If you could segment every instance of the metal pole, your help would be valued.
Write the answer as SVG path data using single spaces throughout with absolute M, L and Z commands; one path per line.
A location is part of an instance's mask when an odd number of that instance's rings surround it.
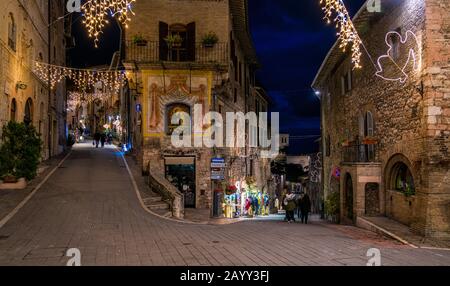
M 49 68 L 48 87 L 48 131 L 47 129 L 48 135 L 48 142 L 49 160 L 52 156 L 52 125 L 51 106 L 51 99 L 52 95 L 51 86 L 51 81 L 50 76 L 51 72 Z M 50 66 L 51 62 L 51 25 L 49 25 L 48 28 L 48 63 Z M 51 4 L 52 0 L 48 0 L 48 23 L 51 23 Z

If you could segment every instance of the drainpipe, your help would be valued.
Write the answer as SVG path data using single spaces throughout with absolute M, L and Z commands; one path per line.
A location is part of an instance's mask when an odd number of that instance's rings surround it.
M 48 142 L 49 160 L 52 156 L 52 128 L 51 107 L 51 96 L 52 98 L 51 83 L 50 77 L 49 75 L 48 84 L 48 131 L 47 129 L 48 135 Z M 51 24 L 50 26 L 51 20 L 51 6 L 52 0 L 48 0 L 48 24 L 49 22 L 48 29 L 48 63 L 51 64 Z M 50 74 L 50 69 L 49 72 Z

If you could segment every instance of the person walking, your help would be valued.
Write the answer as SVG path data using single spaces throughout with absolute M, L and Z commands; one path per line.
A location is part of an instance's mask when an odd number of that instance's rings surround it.
M 296 207 L 295 196 L 290 190 L 288 190 L 285 198 L 283 203 L 284 203 L 285 208 L 286 212 L 286 218 L 289 223 L 294 222 L 295 222 L 294 213 Z
M 94 135 L 94 140 L 96 148 L 100 147 L 99 146 L 100 141 L 101 137 L 100 133 L 96 132 Z
M 305 193 L 302 197 L 300 201 L 301 220 L 302 223 L 307 224 L 308 224 L 308 218 L 309 214 L 311 211 L 311 202 L 309 197 L 307 193 Z
M 105 133 L 103 133 L 100 135 L 101 147 L 103 148 L 105 147 L 106 137 Z

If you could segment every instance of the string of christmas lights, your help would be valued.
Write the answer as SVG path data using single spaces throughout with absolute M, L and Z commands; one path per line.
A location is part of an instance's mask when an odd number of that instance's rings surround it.
M 131 8 L 131 4 L 137 0 L 91 0 L 82 6 L 82 10 L 84 17 L 83 22 L 87 29 L 90 38 L 94 38 L 94 43 L 97 48 L 100 34 L 102 33 L 103 29 L 109 22 L 107 19 L 108 14 L 113 17 L 117 17 L 118 21 L 127 28 L 128 24 L 127 23 L 131 21 L 129 14 L 135 15 Z
M 120 71 L 101 71 L 89 69 L 79 69 L 63 67 L 40 62 L 35 62 L 33 70 L 36 75 L 44 82 L 50 82 L 51 89 L 54 89 L 56 85 L 64 79 L 71 79 L 78 90 L 87 90 L 95 87 L 101 82 L 105 88 L 114 92 L 118 92 L 123 85 L 125 78 L 125 74 Z
M 336 27 L 339 31 L 337 35 L 339 36 L 340 40 L 340 48 L 345 51 L 346 47 L 350 44 L 352 44 L 352 62 L 355 68 L 361 68 L 361 57 L 362 53 L 360 49 L 362 42 L 345 6 L 342 0 L 320 0 L 320 4 L 324 6 L 322 8 L 325 14 L 324 19 L 326 19 L 329 24 L 332 22 L 332 18 L 333 14 L 338 15 L 334 18 L 334 22 L 336 22 Z
M 111 98 L 113 94 L 109 93 L 95 92 L 96 93 L 78 92 L 69 92 L 68 95 L 67 105 L 69 110 L 73 111 L 82 103 L 90 103 L 98 100 L 102 101 L 102 102 Z

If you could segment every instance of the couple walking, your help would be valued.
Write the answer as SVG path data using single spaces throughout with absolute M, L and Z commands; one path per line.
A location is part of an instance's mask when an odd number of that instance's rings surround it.
M 106 135 L 103 133 L 96 132 L 94 135 L 94 140 L 93 144 L 96 148 L 100 148 L 99 147 L 100 142 L 101 144 L 102 149 L 105 145 L 106 139 Z
M 294 215 L 296 209 L 298 212 L 298 218 L 301 219 L 301 222 L 307 224 L 310 211 L 311 211 L 311 204 L 309 196 L 305 193 L 302 193 L 299 198 L 289 190 L 286 190 L 286 194 L 283 201 L 284 207 L 286 211 L 286 215 L 285 220 L 290 223 L 295 221 Z

